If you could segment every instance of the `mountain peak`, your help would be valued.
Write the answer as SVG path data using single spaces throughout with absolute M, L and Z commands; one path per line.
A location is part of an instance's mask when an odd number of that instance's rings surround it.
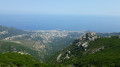
M 92 41 L 93 41 L 98 38 L 100 38 L 96 35 L 97 34 L 93 32 L 89 32 L 84 34 L 77 40 L 76 39 L 77 43 L 76 41 L 76 46 L 80 47 L 78 46 L 81 46 L 85 51 L 86 49 L 85 48 L 87 47 L 89 42 Z
M 98 38 L 95 32 L 89 32 L 84 34 L 77 40 L 81 40 L 79 41 L 84 40 L 93 41 Z
M 57 58 L 57 62 L 58 61 L 62 58 L 65 59 L 69 59 L 71 56 L 79 54 L 83 54 L 86 50 L 87 52 L 87 48 L 89 44 L 89 42 L 93 41 L 98 38 L 100 38 L 96 35 L 97 34 L 93 32 L 89 32 L 84 34 L 79 38 L 80 39 L 75 40 L 75 44 L 73 41 L 73 44 L 68 47 L 64 50 L 62 50 L 62 51 Z

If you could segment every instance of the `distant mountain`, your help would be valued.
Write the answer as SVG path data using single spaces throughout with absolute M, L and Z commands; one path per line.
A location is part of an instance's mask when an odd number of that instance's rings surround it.
M 114 32 L 110 33 L 98 33 L 96 34 L 102 37 L 106 37 L 113 36 L 119 36 L 120 34 L 120 32 Z
M 2 39 L 8 37 L 14 36 L 17 35 L 26 34 L 28 32 L 14 28 L 10 27 L 5 27 L 0 25 L 0 39 Z
M 72 44 L 61 51 L 54 55 L 49 58 L 48 59 L 47 61 L 48 63 L 61 64 L 61 67 L 63 66 L 64 67 L 68 67 L 66 66 L 71 67 L 120 67 L 120 52 L 119 54 L 120 50 L 119 51 L 120 47 L 120 38 L 119 36 L 105 37 L 100 37 L 95 34 L 96 33 L 90 32 L 88 33 L 87 33 L 82 36 L 78 39 L 73 42 Z

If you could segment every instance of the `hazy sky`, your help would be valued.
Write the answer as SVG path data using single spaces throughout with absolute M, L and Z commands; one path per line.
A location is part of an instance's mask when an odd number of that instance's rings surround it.
M 80 15 L 109 15 L 120 16 L 120 0 L 0 0 L 0 14 L 59 14 L 66 15 L 64 14 Z
M 10 27 L 14 27 L 25 30 L 52 30 L 56 29 L 69 30 L 78 30 L 76 31 L 85 30 L 95 31 L 104 32 L 120 32 L 120 0 L 0 0 L 0 25 L 8 26 Z

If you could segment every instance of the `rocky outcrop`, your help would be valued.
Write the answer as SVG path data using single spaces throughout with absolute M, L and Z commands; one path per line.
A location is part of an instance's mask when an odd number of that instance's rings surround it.
M 83 34 L 78 40 L 77 38 L 76 43 L 74 47 L 70 47 L 69 46 L 70 49 L 64 50 L 58 55 L 57 60 L 58 62 L 61 57 L 64 59 L 68 59 L 72 56 L 74 56 L 71 54 L 74 54 L 70 52 L 74 51 L 77 52 L 75 53 L 79 52 L 80 48 L 83 52 L 84 51 L 83 54 L 86 54 L 84 53 L 86 50 L 87 52 L 87 47 L 89 46 L 89 42 L 93 41 L 98 38 L 101 38 L 97 36 L 96 33 L 92 32 L 87 32 L 89 33 Z M 99 49 L 93 50 L 92 53 L 95 52 L 99 51 L 100 49 L 101 51 L 100 47 Z M 71 46 L 74 45 L 73 43 Z M 71 48 L 72 48 L 74 49 L 71 50 Z M 103 48 L 102 47 L 102 49 L 103 49 Z
M 1 33 L 0 31 L 0 35 L 3 35 L 8 33 L 8 31 L 2 31 Z
M 99 37 L 95 34 L 97 33 L 91 32 L 84 34 L 77 40 L 81 41 L 85 40 L 89 41 L 93 41 Z
M 95 39 L 100 38 L 95 34 L 97 33 L 92 32 L 88 32 L 90 33 L 83 34 L 77 41 L 76 47 L 77 46 L 85 50 L 86 52 L 86 47 L 88 46 L 90 41 L 94 41 Z
M 61 55 L 60 53 L 58 57 L 57 56 L 57 61 L 60 59 Z

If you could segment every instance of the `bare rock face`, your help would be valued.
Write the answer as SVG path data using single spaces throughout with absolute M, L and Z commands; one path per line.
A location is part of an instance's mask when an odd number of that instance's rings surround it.
M 119 37 L 120 39 L 120 34 Z
M 81 41 L 84 40 L 93 41 L 99 37 L 95 34 L 97 33 L 91 32 L 88 33 L 84 34 L 77 40 Z
M 94 41 L 95 39 L 100 38 L 95 34 L 97 33 L 92 32 L 88 32 L 90 33 L 83 34 L 77 41 L 76 47 L 77 46 L 85 50 L 86 52 L 86 47 L 88 46 L 90 41 Z

